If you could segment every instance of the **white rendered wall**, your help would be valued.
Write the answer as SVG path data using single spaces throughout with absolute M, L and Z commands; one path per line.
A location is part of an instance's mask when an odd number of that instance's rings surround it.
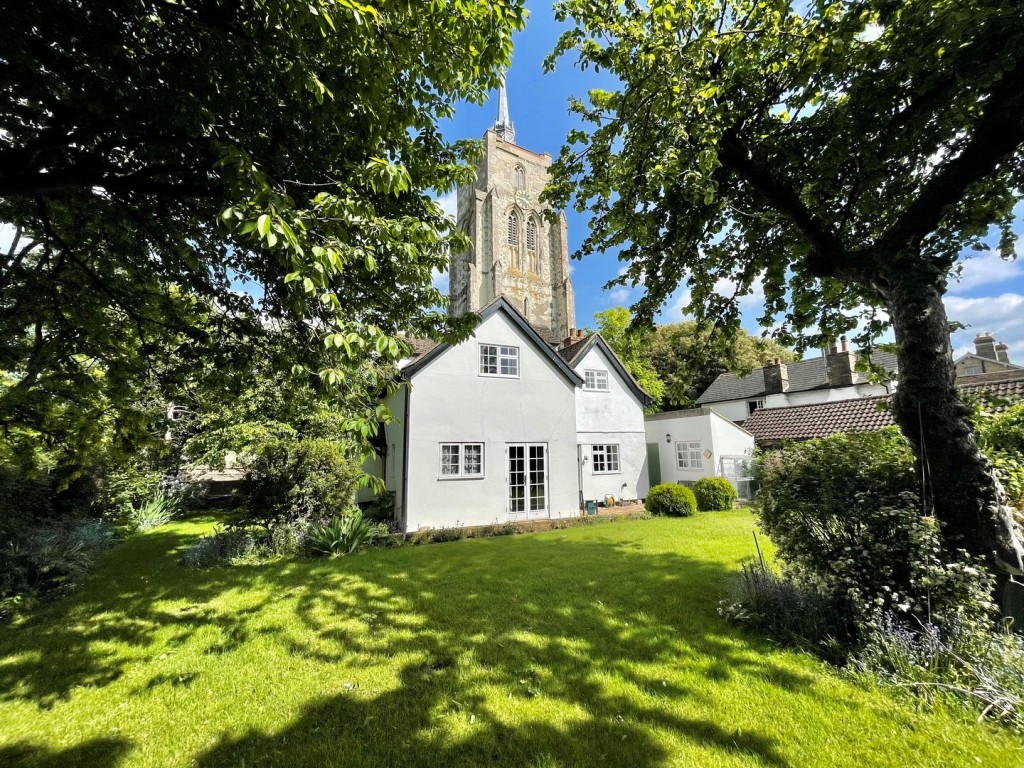
M 878 384 L 860 384 L 847 387 L 821 389 L 766 395 L 736 400 L 723 401 L 705 404 L 727 419 L 736 422 L 743 422 L 749 417 L 748 402 L 757 399 L 763 399 L 765 408 L 772 408 L 840 401 L 865 397 L 876 397 L 888 394 L 886 386 Z
M 544 354 L 523 336 L 502 310 L 483 320 L 469 340 L 447 350 L 411 378 L 406 530 L 412 532 L 421 528 L 484 525 L 508 521 L 505 448 L 507 443 L 546 443 L 548 456 L 548 507 L 551 518 L 578 515 L 575 387 Z M 439 479 L 440 444 L 447 442 L 484 442 L 484 477 L 479 479 Z M 479 346 L 482 342 L 519 347 L 520 378 L 479 376 Z
M 581 387 L 576 390 L 577 441 L 581 447 L 581 488 L 584 500 L 602 500 L 607 496 L 623 499 L 645 498 L 649 488 L 643 406 L 624 379 L 616 372 L 602 350 L 595 344 L 575 366 L 576 373 L 583 377 L 585 370 L 607 371 L 609 386 L 607 392 L 588 390 Z M 619 445 L 619 472 L 594 474 L 591 446 L 614 444 Z
M 693 482 L 703 477 L 720 475 L 720 461 L 723 456 L 734 455 L 749 455 L 754 446 L 754 437 L 717 413 L 703 413 L 695 409 L 692 415 L 657 414 L 646 418 L 646 442 L 658 444 L 662 483 Z M 676 442 L 701 441 L 702 467 L 698 469 L 679 469 L 676 460 Z M 703 451 L 711 451 L 711 457 L 704 456 Z M 671 441 L 666 441 L 666 435 L 671 437 Z

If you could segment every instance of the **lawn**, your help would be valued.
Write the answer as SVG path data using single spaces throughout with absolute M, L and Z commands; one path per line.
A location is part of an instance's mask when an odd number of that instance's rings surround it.
M 29 622 L 0 629 L 0 765 L 56 766 L 545 766 L 1018 766 L 1024 764 L 1022 742 L 1008 732 L 943 713 L 923 714 L 884 693 L 855 685 L 807 655 L 777 649 L 724 623 L 715 612 L 741 561 L 752 554 L 751 515 L 737 511 L 680 519 L 622 521 L 519 536 L 368 552 L 348 558 L 193 571 L 177 566 L 175 553 L 211 528 L 213 520 L 182 521 L 133 538 L 111 553 L 74 597 L 47 607 Z

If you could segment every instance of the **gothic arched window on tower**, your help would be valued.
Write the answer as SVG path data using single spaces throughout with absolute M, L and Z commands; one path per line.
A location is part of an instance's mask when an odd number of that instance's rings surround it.
M 516 189 L 525 189 L 526 185 L 525 170 L 523 166 L 517 165 L 514 170 L 514 184 Z
M 531 218 L 527 221 L 526 228 L 526 243 L 528 267 L 531 273 L 540 274 L 540 265 L 537 247 L 537 225 L 535 219 Z
M 509 245 L 518 246 L 519 244 L 519 219 L 517 213 L 514 211 L 509 214 L 507 222 L 507 241 Z

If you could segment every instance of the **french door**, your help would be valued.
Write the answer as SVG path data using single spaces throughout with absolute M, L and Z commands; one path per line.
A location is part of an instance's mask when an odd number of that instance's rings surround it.
M 507 444 L 507 505 L 509 518 L 513 520 L 524 520 L 548 517 L 547 458 L 547 444 L 523 444 Z

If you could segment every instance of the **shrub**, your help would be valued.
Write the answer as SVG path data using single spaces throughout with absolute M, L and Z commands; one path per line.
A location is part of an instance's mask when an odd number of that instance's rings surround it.
M 196 568 L 206 568 L 238 562 L 250 561 L 257 556 L 260 548 L 257 538 L 252 532 L 244 530 L 225 530 L 221 529 L 191 545 L 181 556 L 180 562 L 187 567 Z
M 874 614 L 889 610 L 939 623 L 955 620 L 979 628 L 990 626 L 992 581 L 984 568 L 964 555 L 944 553 L 934 518 L 921 516 L 910 448 L 895 429 L 878 432 L 841 435 L 795 444 L 763 457 L 759 464 L 758 510 L 763 528 L 775 544 L 786 575 L 802 587 L 813 589 L 826 598 L 836 616 L 842 618 L 838 639 L 852 649 Z
M 646 501 L 646 508 L 653 515 L 678 516 L 690 516 L 697 510 L 697 503 L 693 491 L 682 485 L 665 483 L 657 485 L 650 489 Z
M 128 513 L 128 517 L 131 524 L 137 531 L 145 531 L 167 523 L 180 511 L 177 502 L 165 496 L 161 493 L 157 493 L 142 504 L 137 508 L 132 508 Z
M 696 499 L 697 509 L 703 511 L 715 511 L 732 509 L 738 497 L 737 491 L 731 482 L 723 477 L 704 477 L 695 482 L 692 490 Z
M 388 532 L 386 526 L 375 525 L 364 518 L 360 509 L 353 507 L 342 515 L 333 517 L 329 522 L 322 524 L 313 524 L 310 528 L 308 538 L 308 546 L 311 552 L 319 555 L 334 556 L 351 554 L 370 545 L 383 532 L 386 536 Z
M 273 439 L 259 445 L 247 465 L 243 490 L 247 498 L 246 520 L 269 528 L 278 521 L 324 521 L 351 505 L 361 472 L 355 462 L 350 459 L 344 445 L 326 440 L 289 440 Z
M 119 517 L 126 514 L 131 517 L 130 511 L 140 508 L 159 493 L 163 474 L 160 470 L 136 465 L 127 465 L 107 472 L 98 483 L 94 504 L 99 513 L 109 517 Z

